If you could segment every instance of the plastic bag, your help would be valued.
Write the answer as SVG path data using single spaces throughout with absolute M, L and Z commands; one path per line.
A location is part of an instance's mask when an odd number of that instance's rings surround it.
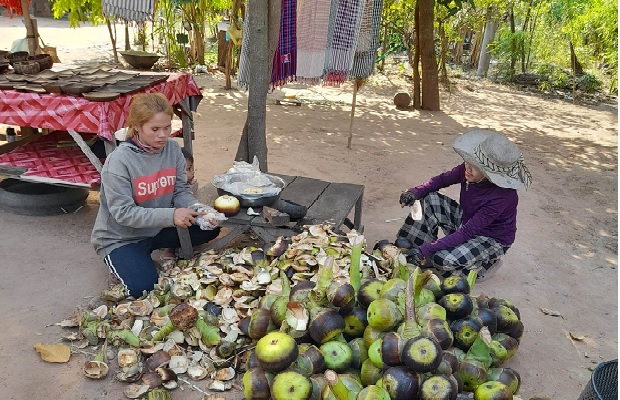
M 213 208 L 209 206 L 202 204 L 198 203 L 190 207 L 196 211 L 201 212 L 206 212 L 207 214 L 196 218 L 196 224 L 203 230 L 211 230 L 219 226 L 219 222 L 227 220 L 226 216 Z M 213 222 L 218 222 L 214 225 Z
M 411 208 L 411 214 L 410 212 L 411 217 L 414 221 L 418 221 L 422 219 L 422 209 L 421 204 L 419 200 L 415 200 L 415 201 Z
M 232 166 L 228 171 L 228 173 L 243 172 L 260 172 L 259 162 L 256 156 L 254 156 L 252 164 L 250 164 L 244 161 L 234 161 Z

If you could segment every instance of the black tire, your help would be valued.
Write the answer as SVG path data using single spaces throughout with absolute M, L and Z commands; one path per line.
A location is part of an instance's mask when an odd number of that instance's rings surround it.
M 274 206 L 275 209 L 281 212 L 285 213 L 289 215 L 292 221 L 296 221 L 302 218 L 306 215 L 307 211 L 307 207 L 300 205 L 289 200 L 283 199 L 279 199 Z
M 15 179 L 5 179 L 0 182 L 0 209 L 6 212 L 22 215 L 44 216 L 51 215 L 57 215 L 65 213 L 73 212 L 85 204 L 90 191 L 86 188 L 62 186 L 42 183 L 35 183 L 22 181 Z

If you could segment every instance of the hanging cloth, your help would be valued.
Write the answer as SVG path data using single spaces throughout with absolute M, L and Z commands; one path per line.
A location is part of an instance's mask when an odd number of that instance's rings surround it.
M 281 10 L 280 31 L 278 43 L 274 56 L 271 80 L 272 88 L 284 85 L 288 81 L 294 80 L 296 75 L 297 58 L 296 27 L 297 0 L 281 0 Z
M 325 57 L 331 5 L 331 0 L 298 0 L 297 25 L 297 81 L 302 83 L 311 84 L 317 84 L 322 76 L 325 63 Z
M 359 32 L 362 16 L 365 6 L 366 0 L 333 0 L 331 9 L 327 43 L 327 47 L 323 81 L 327 85 L 338 86 L 346 80 L 353 63 Z
M 367 79 L 374 71 L 378 40 L 378 32 L 380 24 L 383 4 L 383 0 L 366 0 L 366 3 L 360 26 L 357 46 L 354 57 L 353 65 L 349 74 L 349 78 L 354 79 Z
M 247 6 L 245 14 L 245 19 L 242 23 L 242 29 L 243 33 L 241 42 L 241 46 L 239 58 L 239 66 L 237 76 L 237 84 L 241 89 L 248 90 L 249 88 L 249 38 L 250 34 L 245 21 L 249 21 L 249 13 L 252 11 Z
M 104 15 L 109 16 L 113 16 L 121 20 L 141 22 L 152 20 L 154 13 L 154 4 L 155 0 L 102 0 L 102 10 Z

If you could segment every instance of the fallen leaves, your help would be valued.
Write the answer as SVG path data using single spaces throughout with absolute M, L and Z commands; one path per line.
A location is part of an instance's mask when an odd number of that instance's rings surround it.
M 556 311 L 541 307 L 540 309 L 543 314 L 555 317 L 559 317 L 564 318 L 558 311 Z
M 63 363 L 68 362 L 70 358 L 71 352 L 69 347 L 63 344 L 45 344 L 40 342 L 34 343 L 34 347 L 37 352 L 44 361 L 56 363 Z

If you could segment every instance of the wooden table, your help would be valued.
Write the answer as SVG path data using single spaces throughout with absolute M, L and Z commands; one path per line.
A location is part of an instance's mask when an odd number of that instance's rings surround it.
M 218 249 L 224 247 L 244 233 L 253 233 L 266 242 L 273 242 L 279 236 L 292 236 L 297 234 L 303 229 L 303 225 L 311 224 L 330 223 L 337 232 L 343 224 L 360 232 L 364 230 L 361 222 L 362 214 L 362 203 L 364 186 L 350 183 L 334 183 L 306 177 L 274 174 L 282 178 L 286 184 L 280 195 L 280 199 L 286 199 L 304 206 L 308 207 L 307 215 L 302 219 L 285 227 L 275 227 L 269 224 L 262 216 L 253 216 L 247 215 L 247 208 L 242 208 L 238 214 L 228 219 L 223 226 L 231 228 L 231 232 L 209 244 L 208 249 Z M 354 221 L 351 223 L 347 216 L 354 207 Z M 260 213 L 261 209 L 255 210 Z

